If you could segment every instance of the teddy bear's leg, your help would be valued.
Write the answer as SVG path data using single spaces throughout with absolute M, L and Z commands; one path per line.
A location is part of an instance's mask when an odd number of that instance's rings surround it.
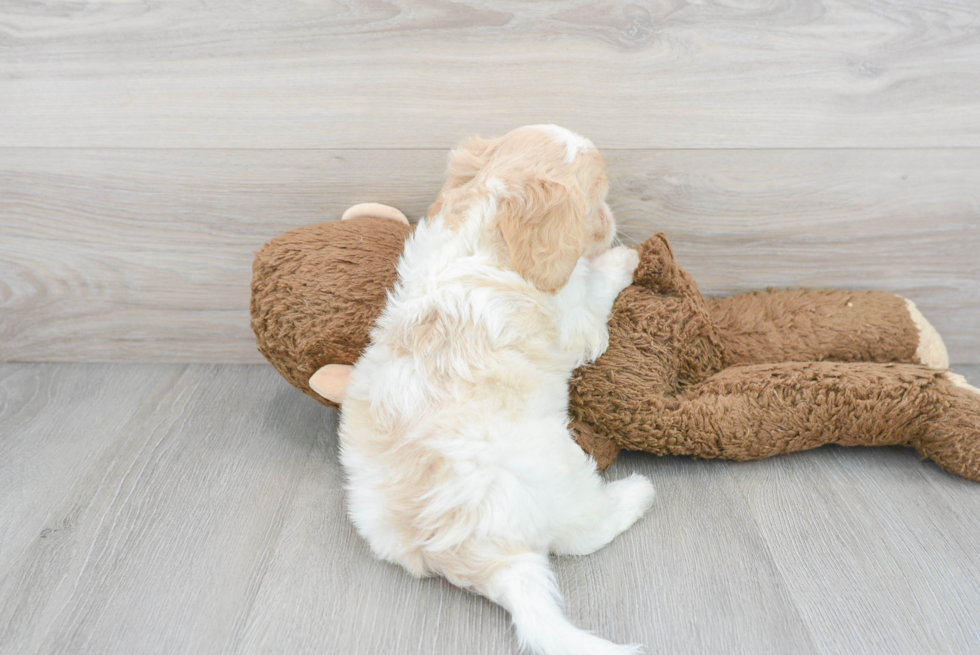
M 939 384 L 946 387 L 947 400 L 948 406 L 942 410 L 940 419 L 916 446 L 921 457 L 933 460 L 951 472 L 971 480 L 980 481 L 980 389 L 969 384 L 963 376 L 947 371 L 940 374 Z
M 658 453 L 745 461 L 813 448 L 830 443 L 852 446 L 910 446 L 948 471 L 980 482 L 980 393 L 956 375 L 918 365 L 822 362 L 790 363 L 737 366 L 723 370 L 675 398 L 665 399 L 647 416 L 634 416 L 635 430 L 622 430 L 615 436 L 623 448 Z
M 573 421 L 570 425 L 570 430 L 576 442 L 583 451 L 594 459 L 598 470 L 603 471 L 610 467 L 616 460 L 621 449 L 618 443 L 606 435 L 599 435 L 591 424 L 581 421 Z
M 911 301 L 890 293 L 878 291 L 805 290 L 758 291 L 726 298 L 707 299 L 706 304 L 726 354 L 726 365 L 755 364 L 794 361 L 888 362 L 921 364 L 934 369 L 948 369 L 949 361 L 942 339 Z

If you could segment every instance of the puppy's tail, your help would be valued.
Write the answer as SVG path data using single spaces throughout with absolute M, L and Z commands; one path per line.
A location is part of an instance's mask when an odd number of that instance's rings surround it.
M 564 616 L 560 608 L 561 598 L 546 555 L 532 552 L 510 555 L 503 565 L 496 568 L 477 588 L 479 592 L 510 611 L 521 647 L 537 655 L 639 655 L 642 651 L 638 645 L 617 645 L 575 627 Z

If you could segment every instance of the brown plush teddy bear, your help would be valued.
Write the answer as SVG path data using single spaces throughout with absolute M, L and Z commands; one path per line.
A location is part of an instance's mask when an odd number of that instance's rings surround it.
M 659 233 L 642 244 L 633 284 L 619 295 L 610 318 L 608 350 L 593 364 L 576 369 L 570 384 L 570 412 L 577 441 L 604 469 L 613 463 L 621 448 L 656 453 L 748 461 L 825 445 L 908 445 L 952 473 L 980 482 L 980 391 L 950 371 L 942 339 L 909 300 L 879 291 L 805 290 L 755 292 L 721 299 L 703 298 L 693 278 L 677 265 L 666 237 Z M 387 291 L 395 285 L 397 260 L 413 228 L 397 209 L 371 203 L 350 208 L 342 220 L 298 228 L 269 241 L 255 257 L 251 304 L 252 324 L 261 352 L 291 384 L 328 406 L 339 408 L 350 368 L 368 343 L 370 329 L 384 308 Z

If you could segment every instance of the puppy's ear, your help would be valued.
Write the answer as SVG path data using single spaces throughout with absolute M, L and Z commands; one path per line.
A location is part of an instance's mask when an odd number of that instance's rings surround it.
M 472 137 L 462 143 L 450 152 L 447 170 L 447 179 L 436 200 L 427 212 L 428 219 L 434 216 L 440 211 L 443 204 L 443 198 L 446 193 L 471 181 L 486 164 L 489 159 L 489 151 L 491 142 L 478 137 Z
M 554 294 L 567 283 L 585 247 L 584 221 L 586 209 L 585 200 L 581 193 L 553 180 L 533 174 L 514 181 L 507 181 L 507 190 L 498 194 L 497 205 L 498 226 L 510 251 L 512 267 L 523 277 L 531 282 L 540 290 Z
M 452 185 L 452 187 L 460 186 L 472 180 L 486 164 L 489 158 L 490 141 L 477 137 L 472 137 L 462 143 L 450 153 L 449 162 L 447 170 L 447 186 Z

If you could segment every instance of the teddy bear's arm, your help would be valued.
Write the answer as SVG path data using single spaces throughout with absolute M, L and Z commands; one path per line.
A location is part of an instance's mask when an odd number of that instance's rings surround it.
M 659 455 L 684 455 L 745 461 L 814 448 L 829 443 L 851 446 L 914 446 L 921 457 L 934 460 L 950 472 L 980 482 L 980 391 L 955 374 L 909 364 L 809 362 L 738 366 L 721 371 L 673 398 L 643 398 L 641 393 L 630 394 L 631 415 L 629 422 L 613 433 L 623 449 L 649 451 Z
M 604 470 L 608 468 L 616 461 L 621 448 L 615 440 L 606 436 L 598 434 L 594 428 L 588 423 L 583 421 L 573 421 L 569 426 L 572 435 L 579 446 L 596 461 L 599 470 Z
M 922 364 L 935 369 L 948 369 L 949 362 L 943 342 L 936 331 L 910 301 L 894 294 L 878 291 L 816 290 L 775 290 L 771 289 L 724 298 L 706 298 L 706 306 L 725 350 L 726 365 L 770 363 L 792 361 L 889 362 Z
M 664 234 L 656 234 L 640 245 L 640 263 L 634 275 L 634 283 L 659 295 L 686 298 L 693 307 L 702 306 L 712 319 L 721 347 L 725 352 L 725 365 L 771 363 L 789 361 L 852 361 L 915 363 L 938 369 L 948 368 L 949 362 L 945 347 L 938 333 L 909 299 L 879 291 L 813 290 L 776 290 L 758 291 L 726 298 L 703 298 L 694 279 L 676 263 L 672 247 Z

